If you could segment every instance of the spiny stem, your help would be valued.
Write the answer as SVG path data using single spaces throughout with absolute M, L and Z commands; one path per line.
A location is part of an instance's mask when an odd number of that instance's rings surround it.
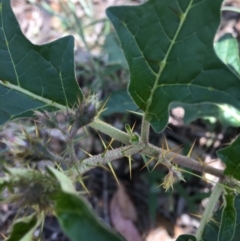
M 173 163 L 183 167 L 189 168 L 198 172 L 203 173 L 208 173 L 221 178 L 225 177 L 222 170 L 211 167 L 212 166 L 203 165 L 199 162 L 195 160 L 190 157 L 184 156 L 180 154 L 177 154 L 173 152 L 167 151 L 167 152 L 162 149 L 155 146 L 151 144 L 149 144 L 150 145 L 141 152 L 149 156 L 158 156 L 160 152 L 161 153 L 163 152 L 166 158 L 172 162 Z
M 162 152 L 168 160 L 171 160 L 171 162 L 180 166 L 189 168 L 196 171 L 203 173 L 208 173 L 218 177 L 223 178 L 224 176 L 223 171 L 212 167 L 211 166 L 203 165 L 197 161 L 189 157 L 174 153 L 174 152 L 167 151 L 167 152 L 162 149 L 151 144 L 147 144 L 149 145 L 143 149 L 141 153 L 151 157 L 156 157 L 157 161 Z M 124 144 L 129 145 L 130 143 L 128 134 L 104 122 L 97 119 L 89 125 L 89 126 L 107 135 L 108 135 L 114 139 L 123 143 Z
M 150 124 L 146 119 L 146 115 L 145 113 L 142 120 L 141 133 L 141 138 L 143 142 L 147 147 L 149 143 L 149 134 Z
M 209 199 L 207 206 L 202 216 L 199 228 L 198 228 L 196 236 L 197 241 L 201 241 L 205 226 L 209 222 L 213 215 L 214 210 L 219 199 L 223 191 L 223 189 L 222 185 L 219 184 L 221 183 L 217 183 L 214 188 Z
M 99 154 L 88 158 L 82 161 L 81 164 L 78 165 L 78 170 L 80 174 L 82 174 L 91 169 L 95 167 L 100 164 L 102 165 L 117 159 L 121 158 L 125 156 L 130 156 L 137 153 L 141 153 L 144 147 L 144 144 L 142 143 L 137 144 L 139 145 L 130 145 L 114 149 L 115 150 L 110 150 L 105 153 Z

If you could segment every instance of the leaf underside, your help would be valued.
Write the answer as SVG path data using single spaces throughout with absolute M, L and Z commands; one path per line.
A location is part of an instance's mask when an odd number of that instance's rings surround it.
M 143 110 L 155 131 L 160 132 L 166 127 L 168 120 L 169 105 L 173 102 L 178 102 L 192 104 L 196 104 L 204 102 L 217 103 L 227 103 L 240 109 L 240 94 L 239 96 L 240 85 L 239 76 L 231 71 L 216 55 L 213 46 L 213 40 L 220 21 L 220 7 L 223 0 L 165 0 L 161 1 L 157 0 L 150 0 L 144 4 L 137 6 L 112 7 L 107 10 L 107 14 L 114 26 L 121 43 L 123 49 L 129 66 L 131 78 L 128 90 L 138 107 Z
M 10 0 L 0 0 L 0 125 L 9 120 L 15 118 L 28 116 L 32 114 L 32 110 L 36 109 L 47 110 L 65 109 L 74 105 L 78 100 L 82 100 L 83 95 L 75 79 L 74 64 L 74 39 L 71 35 L 47 44 L 39 46 L 31 43 L 22 33 L 15 16 L 11 8 Z

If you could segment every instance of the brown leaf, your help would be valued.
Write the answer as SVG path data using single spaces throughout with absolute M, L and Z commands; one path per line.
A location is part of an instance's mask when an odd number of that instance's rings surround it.
M 119 184 L 117 192 L 114 195 L 110 203 L 110 215 L 113 226 L 127 241 L 143 241 L 138 230 L 133 222 L 137 220 L 137 216 L 135 208 L 122 185 L 123 184 Z

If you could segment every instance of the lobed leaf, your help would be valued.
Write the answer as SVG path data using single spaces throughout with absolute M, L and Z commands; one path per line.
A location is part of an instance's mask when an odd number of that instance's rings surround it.
M 222 0 L 151 0 L 139 6 L 112 7 L 107 10 L 107 14 L 114 26 L 121 43 L 123 49 L 129 66 L 131 77 L 128 90 L 138 107 L 144 111 L 154 130 L 159 132 L 163 130 L 167 124 L 168 120 L 168 112 L 170 103 L 174 102 L 178 102 L 190 104 L 197 104 L 205 102 L 218 103 L 226 103 L 234 106 L 240 109 L 240 83 L 239 76 L 232 72 L 217 56 L 214 51 L 213 42 L 214 36 L 220 21 L 220 9 Z
M 15 16 L 11 8 L 10 0 L 0 0 L 0 125 L 9 120 L 15 118 L 28 116 L 32 114 L 32 110 L 40 109 L 41 110 L 47 109 L 48 110 L 65 109 L 74 105 L 79 99 L 83 100 L 83 95 L 75 79 L 74 64 L 74 40 L 72 36 L 65 37 L 44 45 L 40 46 L 32 44 L 22 33 Z

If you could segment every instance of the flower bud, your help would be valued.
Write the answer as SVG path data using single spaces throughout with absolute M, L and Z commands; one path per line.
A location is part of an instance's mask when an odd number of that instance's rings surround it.
M 172 188 L 173 190 L 173 185 L 174 183 L 180 181 L 184 181 L 185 183 L 185 180 L 182 175 L 180 171 L 178 171 L 173 165 L 169 170 L 168 174 L 164 177 L 163 182 L 161 185 L 165 190 L 166 188 L 166 192 L 169 188 Z

